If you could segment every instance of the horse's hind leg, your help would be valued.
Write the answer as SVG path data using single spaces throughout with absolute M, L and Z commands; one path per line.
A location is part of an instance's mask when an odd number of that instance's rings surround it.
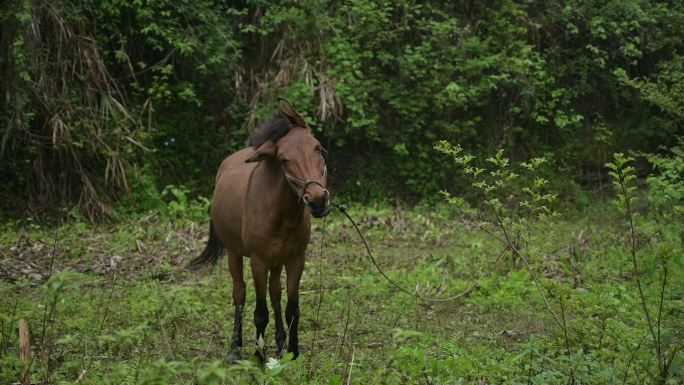
M 265 360 L 264 345 L 262 344 L 264 341 L 265 330 L 269 320 L 269 316 L 266 299 L 268 269 L 263 261 L 255 256 L 251 256 L 251 268 L 255 286 L 256 296 L 256 304 L 254 312 L 254 321 L 256 328 L 256 335 L 257 343 L 259 344 L 256 353 L 257 358 L 263 363 Z
M 282 265 L 271 268 L 269 278 L 269 291 L 272 308 L 274 312 L 275 324 L 275 337 L 278 355 L 282 354 L 286 338 L 282 317 L 281 302 L 281 279 Z
M 234 320 L 233 335 L 231 345 L 231 351 L 227 361 L 234 364 L 240 357 L 239 351 L 243 344 L 243 330 L 242 326 L 243 318 L 243 312 L 245 300 L 245 283 L 243 275 L 243 258 L 242 253 L 230 251 L 228 253 L 229 268 L 233 283 L 233 300 L 235 309 Z

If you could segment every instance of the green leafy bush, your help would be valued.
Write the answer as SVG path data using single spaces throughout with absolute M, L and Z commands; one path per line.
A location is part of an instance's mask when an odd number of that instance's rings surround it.
M 460 6 L 438 3 L 354 0 L 338 2 L 310 1 L 304 3 L 248 1 L 228 4 L 220 1 L 97 2 L 37 1 L 14 0 L 5 2 L 0 10 L 4 38 L 0 47 L 0 74 L 5 98 L 0 99 L 0 113 L 8 124 L 0 127 L 4 180 L 12 181 L 0 189 L 15 199 L 3 201 L 5 211 L 24 207 L 7 201 L 30 201 L 34 210 L 77 204 L 91 220 L 106 214 L 113 201 L 133 202 L 135 173 L 146 167 L 145 176 L 157 186 L 183 185 L 203 195 L 209 195 L 217 166 L 225 155 L 242 147 L 256 123 L 276 113 L 274 99 L 279 96 L 289 98 L 304 115 L 331 155 L 328 160 L 334 190 L 345 196 L 368 201 L 400 198 L 412 202 L 431 199 L 442 189 L 456 190 L 467 181 L 462 174 L 444 166 L 444 159 L 431 151 L 439 138 L 459 143 L 476 157 L 487 157 L 502 147 L 514 163 L 545 156 L 551 170 L 560 170 L 564 177 L 547 178 L 564 201 L 584 201 L 578 187 L 602 188 L 604 165 L 610 152 L 631 150 L 653 152 L 661 145 L 672 147 L 681 128 L 682 40 L 684 11 L 680 5 L 662 1 L 569 2 L 562 6 L 544 1 L 477 3 Z
M 682 215 L 684 208 L 684 140 L 680 138 L 678 145 L 670 149 L 670 154 L 666 155 L 649 155 L 648 160 L 653 166 L 655 174 L 648 177 L 649 191 L 648 197 L 651 204 L 659 210 Z

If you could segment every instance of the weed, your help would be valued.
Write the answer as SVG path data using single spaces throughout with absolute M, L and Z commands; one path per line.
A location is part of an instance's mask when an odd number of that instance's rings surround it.
M 79 222 L 69 221 L 60 226 L 53 276 L 48 278 L 54 226 L 4 225 L 0 240 L 3 255 L 0 265 L 0 385 L 15 382 L 22 367 L 18 360 L 16 323 L 20 317 L 28 317 L 36 354 L 32 369 L 34 382 L 94 384 L 341 384 L 352 383 L 375 384 L 567 384 L 573 379 L 580 384 L 638 384 L 654 382 L 648 371 L 658 378 L 654 344 L 644 318 L 625 240 L 626 218 L 602 207 L 548 218 L 542 228 L 526 208 L 517 208 L 502 199 L 501 210 L 512 210 L 515 219 L 503 225 L 522 234 L 520 250 L 532 269 L 528 269 L 521 259 L 477 229 L 496 216 L 467 218 L 453 205 L 407 209 L 386 206 L 349 208 L 373 247 L 378 263 L 391 278 L 427 297 L 456 295 L 475 282 L 479 288 L 455 302 L 424 304 L 396 290 L 374 271 L 346 218 L 335 214 L 327 218 L 323 250 L 319 249 L 322 222 L 314 222 L 313 238 L 301 284 L 301 339 L 304 350 L 298 360 L 274 359 L 273 328 L 268 328 L 263 348 L 270 359 L 263 369 L 248 360 L 232 367 L 225 362 L 232 326 L 231 285 L 225 261 L 205 276 L 187 272 L 182 268 L 201 248 L 207 218 L 204 200 L 191 200 L 187 192 L 168 190 L 166 198 L 176 205 L 161 208 L 154 214 L 122 214 L 121 222 L 85 228 Z M 663 228 L 646 212 L 636 217 L 637 254 L 644 295 L 655 325 L 660 313 L 660 338 L 666 358 L 681 344 L 684 314 L 681 307 L 683 271 L 680 240 L 681 224 L 673 221 Z M 672 358 L 666 383 L 674 384 L 683 379 L 681 354 Z M 549 304 L 568 334 L 554 321 L 533 282 L 530 270 L 538 276 Z M 248 287 L 245 314 L 251 314 L 255 292 Z M 21 278 L 16 267 L 39 274 L 41 279 Z M 660 310 L 663 280 L 662 262 L 667 261 L 667 283 Z M 40 349 L 41 325 L 47 308 L 44 348 Z M 245 334 L 256 333 L 250 317 L 245 317 Z M 656 240 L 646 245 L 643 240 L 658 229 Z M 244 353 L 247 358 L 257 346 L 245 346 Z M 316 335 L 315 349 L 307 350 Z M 596 212 L 606 213 L 599 223 Z M 528 200 L 534 196 L 518 189 Z

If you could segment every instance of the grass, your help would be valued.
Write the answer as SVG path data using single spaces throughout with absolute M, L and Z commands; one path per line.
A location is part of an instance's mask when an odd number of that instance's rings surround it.
M 232 330 L 231 284 L 225 259 L 212 271 L 189 273 L 183 266 L 201 250 L 206 239 L 206 201 L 198 201 L 143 215 L 132 214 L 115 224 L 89 226 L 75 218 L 56 228 L 27 222 L 6 223 L 0 239 L 0 385 L 16 382 L 23 365 L 18 361 L 17 322 L 20 317 L 28 317 L 35 359 L 31 365 L 34 382 L 65 384 L 227 384 L 237 383 L 334 384 L 567 384 L 640 384 L 652 380 L 648 372 L 656 363 L 631 274 L 624 223 L 602 206 L 555 222 L 552 228 L 538 229 L 541 254 L 532 262 L 535 271 L 553 294 L 549 303 L 563 316 L 570 334 L 567 340 L 548 314 L 528 272 L 499 245 L 444 206 L 414 209 L 353 207 L 349 210 L 363 229 L 381 266 L 391 278 L 424 297 L 448 297 L 476 285 L 470 294 L 450 303 L 423 303 L 396 290 L 375 271 L 356 235 L 342 216 L 336 213 L 315 222 L 301 286 L 300 360 L 271 360 L 264 369 L 248 361 L 232 366 L 224 362 Z M 658 255 L 670 254 L 669 284 L 663 306 L 663 333 L 671 347 L 682 343 L 684 331 L 684 279 L 680 224 L 674 223 L 662 232 L 657 244 L 641 252 L 647 300 L 655 308 L 660 297 Z M 254 290 L 248 278 L 244 352 L 248 355 L 255 349 L 253 320 Z M 669 384 L 684 381 L 681 355 L 675 362 Z M 274 321 L 267 328 L 266 354 L 274 358 Z M 55 232 L 57 241 L 54 256 L 52 252 Z

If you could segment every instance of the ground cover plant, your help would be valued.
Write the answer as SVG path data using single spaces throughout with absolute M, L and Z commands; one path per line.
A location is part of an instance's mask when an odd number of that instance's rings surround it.
M 34 360 L 30 364 L 34 380 L 48 383 L 167 384 L 296 383 L 537 384 L 674 384 L 682 382 L 683 285 L 682 227 L 674 201 L 681 190 L 635 190 L 629 158 L 618 154 L 609 166 L 614 172 L 617 204 L 596 202 L 589 210 L 550 214 L 552 196 L 543 194 L 544 184 L 538 177 L 525 181 L 500 154 L 488 160 L 494 170 L 467 169 L 475 175 L 489 175 L 487 182 L 477 181 L 484 190 L 483 207 L 494 207 L 500 218 L 484 215 L 475 205 L 450 197 L 450 204 L 410 207 L 352 205 L 349 209 L 373 246 L 376 259 L 388 276 L 422 297 L 446 297 L 473 288 L 454 302 L 427 303 L 398 291 L 376 272 L 346 219 L 337 213 L 316 223 L 302 284 L 301 357 L 276 359 L 271 321 L 264 347 L 271 356 L 263 369 L 248 360 L 232 366 L 225 363 L 232 326 L 231 288 L 225 262 L 212 271 L 191 274 L 183 267 L 203 246 L 208 200 L 189 200 L 181 188 L 169 188 L 169 202 L 146 214 L 131 214 L 118 223 L 90 226 L 77 217 L 50 226 L 23 221 L 5 224 L 3 234 L 0 361 L 2 383 L 12 383 L 25 367 L 18 360 L 16 322 L 27 317 L 33 333 Z M 253 335 L 253 291 L 248 280 L 245 336 Z M 443 143 L 440 148 L 454 156 L 457 163 L 470 168 L 472 160 L 456 147 Z M 651 186 L 679 185 L 678 175 L 663 173 L 650 179 Z M 498 182 L 507 183 L 507 202 L 495 197 Z M 540 159 L 519 167 L 535 173 L 544 163 Z M 673 157 L 659 157 L 663 168 L 678 167 Z M 650 205 L 635 202 L 637 193 L 650 201 L 667 200 Z M 534 205 L 525 215 L 521 201 Z M 663 211 L 646 210 L 659 204 Z M 510 241 L 495 241 L 508 234 Z M 246 344 L 245 352 L 257 347 Z

